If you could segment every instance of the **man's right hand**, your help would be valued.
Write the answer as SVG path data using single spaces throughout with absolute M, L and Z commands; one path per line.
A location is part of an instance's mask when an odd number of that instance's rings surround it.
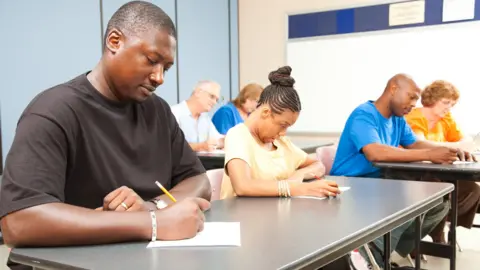
M 210 202 L 201 198 L 188 198 L 170 205 L 164 209 L 156 211 L 157 221 L 157 239 L 162 240 L 178 240 L 192 238 L 199 232 L 203 230 L 205 218 L 203 211 L 210 209 Z
M 441 164 L 450 164 L 457 160 L 458 158 L 458 154 L 459 150 L 454 148 L 446 147 L 436 147 L 431 149 L 430 149 L 428 153 L 429 160 L 434 163 Z

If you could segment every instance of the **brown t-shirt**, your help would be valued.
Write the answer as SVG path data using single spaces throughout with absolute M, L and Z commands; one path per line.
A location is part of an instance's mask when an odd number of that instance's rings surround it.
M 154 182 L 159 180 L 168 190 L 186 178 L 204 173 L 205 169 L 186 141 L 167 103 L 155 94 L 142 103 L 118 103 L 107 99 L 98 92 L 83 74 L 75 79 L 42 92 L 27 107 L 20 118 L 13 143 L 7 156 L 0 195 L 0 218 L 12 212 L 37 205 L 54 202 L 60 202 L 93 209 L 102 206 L 104 197 L 112 191 L 124 185 L 133 189 L 146 201 L 162 194 Z

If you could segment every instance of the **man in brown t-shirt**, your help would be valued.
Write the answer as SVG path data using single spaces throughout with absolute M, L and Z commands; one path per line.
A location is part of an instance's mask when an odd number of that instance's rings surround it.
M 167 103 L 152 92 L 163 83 L 164 73 L 173 65 L 176 46 L 176 34 L 173 22 L 159 7 L 147 2 L 130 2 L 121 7 L 112 17 L 106 30 L 103 57 L 94 69 L 67 82 L 40 93 L 27 107 L 19 120 L 14 141 L 7 156 L 0 196 L 0 214 L 2 230 L 5 242 L 11 246 L 52 246 L 108 243 L 138 240 L 164 239 L 180 239 L 192 237 L 203 228 L 204 217 L 202 211 L 209 209 L 210 185 L 200 162 L 186 141 Z M 155 181 L 162 183 L 179 202 L 158 210 L 171 202 L 156 185 Z

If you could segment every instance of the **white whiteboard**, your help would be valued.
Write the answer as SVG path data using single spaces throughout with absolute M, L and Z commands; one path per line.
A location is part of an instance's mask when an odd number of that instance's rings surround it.
M 480 132 L 480 120 L 477 113 L 480 103 L 480 22 L 471 22 L 401 29 L 333 36 L 287 42 L 287 62 L 293 69 L 292 75 L 296 81 L 295 87 L 298 91 L 302 102 L 302 111 L 298 120 L 290 130 L 296 132 L 341 132 L 348 117 L 354 108 L 365 101 L 377 99 L 382 93 L 389 78 L 398 73 L 410 74 L 422 89 L 434 80 L 441 79 L 449 81 L 459 89 L 461 95 L 459 101 L 452 112 L 463 131 L 468 134 Z

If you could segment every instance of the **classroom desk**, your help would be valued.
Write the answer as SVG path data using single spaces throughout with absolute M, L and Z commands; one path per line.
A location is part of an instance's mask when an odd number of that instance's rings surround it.
M 391 230 L 429 210 L 442 202 L 442 197 L 453 190 L 453 185 L 446 183 L 433 183 L 359 178 L 329 177 L 338 182 L 340 186 L 348 186 L 352 188 L 338 197 L 324 200 L 295 198 L 242 198 L 214 201 L 210 210 L 206 212 L 206 221 L 222 221 L 241 222 L 241 247 L 179 248 L 166 248 L 146 249 L 147 242 L 109 245 L 58 248 L 14 248 L 10 254 L 10 260 L 23 264 L 50 269 L 190 269 L 230 270 L 243 269 L 316 269 L 383 235 L 389 238 Z
M 451 224 L 450 226 L 449 237 L 450 245 L 435 244 L 428 242 L 422 242 L 420 248 L 422 254 L 435 256 L 450 259 L 450 269 L 452 270 L 456 269 L 456 238 L 457 216 L 457 186 L 459 180 L 468 181 L 476 181 L 480 180 L 480 163 L 460 164 L 453 164 L 445 165 L 422 162 L 401 163 L 378 162 L 373 165 L 384 170 L 387 169 L 408 172 L 426 173 L 425 172 L 433 173 L 435 177 L 439 178 L 443 181 L 452 183 L 455 188 L 455 192 L 452 193 L 450 220 Z
M 207 153 L 204 152 L 200 153 L 196 153 L 206 170 L 223 168 L 225 155 L 222 153 Z M 330 146 L 333 145 L 333 142 L 327 141 L 305 140 L 296 139 L 292 139 L 293 143 L 304 151 L 309 154 L 315 153 L 317 148 L 320 147 Z

